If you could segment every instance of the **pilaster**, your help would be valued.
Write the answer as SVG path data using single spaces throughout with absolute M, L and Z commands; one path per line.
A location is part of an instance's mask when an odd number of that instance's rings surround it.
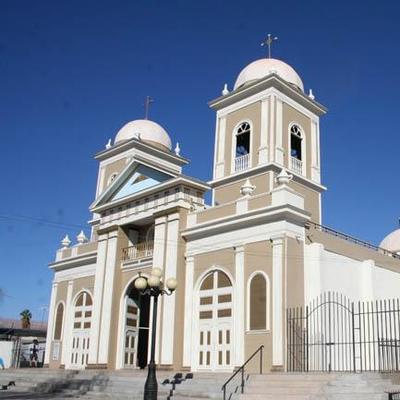
M 244 246 L 235 246 L 235 275 L 234 298 L 234 307 L 235 347 L 235 366 L 239 366 L 243 364 L 245 360 L 244 342 L 245 328 L 244 305 L 245 300 L 244 269 Z
M 186 256 L 185 281 L 185 298 L 184 331 L 183 367 L 190 367 L 191 365 L 192 347 L 191 349 L 192 341 L 192 332 L 193 310 L 193 300 L 194 260 L 193 256 Z
M 173 364 L 174 335 L 175 321 L 175 301 L 176 297 L 174 294 L 170 296 L 163 296 L 163 314 L 161 346 L 161 364 L 165 365 L 169 365 Z M 167 237 L 167 250 L 166 254 L 164 280 L 170 277 L 176 277 L 177 273 L 178 250 L 179 236 L 179 213 L 175 213 L 168 216 Z
M 258 150 L 258 163 L 259 165 L 268 163 L 268 140 L 270 133 L 268 128 L 269 114 L 269 99 L 263 99 L 261 102 L 261 123 L 260 142 L 260 146 Z
M 45 364 L 49 364 L 50 358 L 50 354 L 52 350 L 52 341 L 54 334 L 55 308 L 55 303 L 56 303 L 58 283 L 57 282 L 53 282 L 50 301 L 49 315 L 47 331 L 47 335 L 45 353 L 45 358 L 44 362 Z M 64 311 L 64 317 L 65 315 L 65 309 Z
M 283 325 L 284 321 L 283 280 L 283 266 L 284 262 L 283 257 L 284 236 L 272 237 L 272 295 L 273 320 L 272 329 L 272 369 L 282 369 L 284 364 L 284 351 L 283 347 L 284 343 L 283 341 L 284 329 Z
M 224 162 L 225 156 L 225 145 L 226 123 L 226 117 L 224 116 L 219 118 L 218 129 L 216 133 L 218 139 L 217 142 L 217 158 L 215 168 L 215 180 L 224 176 L 225 160 Z
M 104 277 L 104 286 L 102 300 L 102 306 L 99 343 L 98 364 L 108 364 L 109 346 L 109 341 L 111 334 L 110 330 L 112 314 L 112 306 L 114 290 L 114 281 L 116 265 L 117 251 L 118 231 L 114 231 L 109 233 L 107 245 L 107 252 Z
M 63 338 L 61 358 L 61 365 L 65 365 L 69 363 L 70 358 L 71 344 L 72 332 L 73 328 L 74 310 L 74 304 L 72 304 L 72 296 L 74 283 L 71 279 L 68 283 L 66 300 L 65 309 L 65 326 L 63 330 L 64 334 L 63 333 Z
M 276 100 L 276 127 L 275 134 L 276 138 L 275 151 L 275 162 L 276 162 L 281 165 L 284 165 L 284 159 L 283 136 L 283 105 L 282 101 L 278 97 Z

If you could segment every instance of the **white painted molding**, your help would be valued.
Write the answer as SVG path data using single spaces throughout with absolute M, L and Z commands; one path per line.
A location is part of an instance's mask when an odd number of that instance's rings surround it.
M 50 301 L 49 316 L 47 328 L 46 346 L 45 351 L 45 359 L 43 363 L 48 364 L 50 360 L 51 346 L 52 340 L 54 335 L 55 313 L 56 308 L 55 304 L 57 297 L 58 282 L 53 282 Z M 65 317 L 65 306 L 64 311 L 63 320 Z
M 183 367 L 191 367 L 191 354 L 192 350 L 191 346 L 192 342 L 192 322 L 194 313 L 193 312 L 193 306 L 194 264 L 194 256 L 186 256 L 185 281 L 185 303 L 184 326 L 184 332 L 183 355 Z
M 234 365 L 242 365 L 245 360 L 245 316 L 244 311 L 245 301 L 244 272 L 245 265 L 244 262 L 244 246 L 240 245 L 235 247 L 235 275 L 236 281 L 233 287 L 234 291 L 233 307 L 234 311 L 233 317 L 234 321 L 234 341 L 235 345 L 234 360 L 235 360 Z

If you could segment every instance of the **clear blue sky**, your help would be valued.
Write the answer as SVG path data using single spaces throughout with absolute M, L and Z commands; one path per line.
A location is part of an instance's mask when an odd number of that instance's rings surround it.
M 88 207 L 93 200 L 98 164 L 91 158 L 125 122 L 143 116 L 143 98 L 149 94 L 156 100 L 149 115 L 168 129 L 173 140 L 181 143 L 182 153 L 193 161 L 185 173 L 207 180 L 211 177 L 214 134 L 214 115 L 205 103 L 219 95 L 225 81 L 231 88 L 237 75 L 246 64 L 265 55 L 259 44 L 269 31 L 279 37 L 272 54 L 293 65 L 303 79 L 306 88 L 313 88 L 317 100 L 330 108 L 321 125 L 322 169 L 323 183 L 329 188 L 323 199 L 324 224 L 376 243 L 396 227 L 400 209 L 399 161 L 400 133 L 398 124 L 400 76 L 400 25 L 398 21 L 400 3 L 393 1 L 241 1 L 164 1 L 32 1 L 2 0 L 0 4 L 0 162 L 2 181 L 0 204 L 0 284 L 6 295 L 0 305 L 0 317 L 17 317 L 22 308 L 31 308 L 35 319 L 41 319 L 40 307 L 48 303 L 52 276 L 46 265 L 53 259 L 61 238 L 67 233 L 74 238 L 89 218 Z M 17 217 L 35 218 L 46 222 Z

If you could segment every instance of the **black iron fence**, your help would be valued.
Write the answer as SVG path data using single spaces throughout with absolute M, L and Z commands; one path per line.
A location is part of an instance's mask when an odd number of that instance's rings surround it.
M 329 292 L 323 294 L 304 308 L 300 307 L 287 309 L 287 371 L 309 372 L 314 371 L 348 371 L 352 372 L 373 371 L 387 372 L 400 371 L 400 299 L 395 299 L 366 302 L 352 302 L 346 297 L 337 293 Z

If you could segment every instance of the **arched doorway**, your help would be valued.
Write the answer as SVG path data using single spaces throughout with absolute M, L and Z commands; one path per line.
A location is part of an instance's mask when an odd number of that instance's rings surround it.
M 219 270 L 215 270 L 206 275 L 202 281 L 199 289 L 198 304 L 198 321 L 197 350 L 197 359 L 198 369 L 217 370 L 223 370 L 232 369 L 233 363 L 233 331 L 233 319 L 232 315 L 233 299 L 233 290 L 231 281 L 225 273 Z
M 144 368 L 147 366 L 148 354 L 149 323 L 149 308 L 150 300 L 149 296 L 142 296 L 134 286 L 134 281 L 129 285 L 124 298 L 123 317 L 123 347 L 122 368 Z
M 91 295 L 87 291 L 83 291 L 78 296 L 74 305 L 74 318 L 72 336 L 72 343 L 70 364 L 71 368 L 81 369 L 85 368 L 88 362 L 90 341 L 90 335 L 92 312 L 93 303 Z

